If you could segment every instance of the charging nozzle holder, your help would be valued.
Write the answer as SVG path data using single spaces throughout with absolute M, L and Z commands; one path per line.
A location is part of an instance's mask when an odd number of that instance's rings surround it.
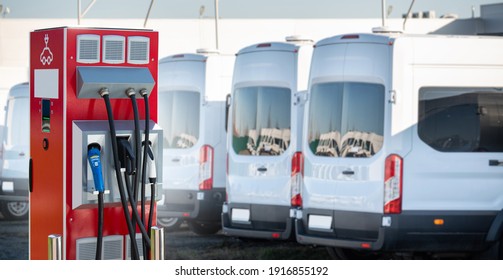
M 129 140 L 129 136 L 117 136 L 118 150 L 119 155 L 120 167 L 121 169 L 125 169 L 127 175 L 134 175 L 136 172 L 135 163 L 134 165 L 135 161 L 136 158 Z

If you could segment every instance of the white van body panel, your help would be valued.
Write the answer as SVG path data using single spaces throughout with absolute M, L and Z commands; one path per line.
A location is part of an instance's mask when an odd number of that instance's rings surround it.
M 4 218 L 14 220 L 27 219 L 29 212 L 29 171 L 30 153 L 29 104 L 30 100 L 29 95 L 29 83 L 21 83 L 10 88 L 6 101 L 4 122 L 0 128 L 2 129 L 0 167 L 0 210 Z
M 226 169 L 226 97 L 230 92 L 235 56 L 200 50 L 195 53 L 177 54 L 161 59 L 159 65 L 159 101 L 158 105 L 159 123 L 164 129 L 164 135 L 163 198 L 158 205 L 158 222 L 169 231 L 177 229 L 183 221 L 187 221 L 190 229 L 197 234 L 212 234 L 220 230 L 222 205 L 225 199 Z
M 289 206 L 291 197 L 291 161 L 293 154 L 301 149 L 300 144 L 297 137 L 291 137 L 288 149 L 279 156 L 245 156 L 236 154 L 232 147 L 232 133 L 228 133 L 229 153 L 229 172 L 227 185 L 228 201 L 234 203 L 242 203 Z M 299 48 L 292 44 L 282 43 L 273 43 L 270 47 L 258 48 L 256 44 L 240 51 L 236 60 L 233 78 L 233 92 L 240 88 L 254 86 L 266 86 L 286 88 L 291 89 L 291 104 L 284 104 L 291 107 L 291 128 L 290 135 L 298 135 L 302 131 L 298 131 L 300 126 L 297 108 L 301 106 L 296 99 L 296 92 L 300 90 L 296 85 L 301 84 L 306 84 L 307 76 L 299 77 L 296 69 L 308 68 L 308 64 L 303 66 L 299 63 L 306 63 L 306 56 L 308 62 L 312 49 L 312 45 Z M 230 116 L 229 127 L 233 127 L 232 120 Z M 241 108 L 233 108 L 233 110 L 244 110 Z M 293 52 L 297 47 L 300 52 Z M 264 168 L 268 171 L 259 171 Z
M 309 141 L 304 141 L 303 146 L 305 162 L 304 168 L 303 207 L 307 208 L 312 207 L 320 209 L 337 209 L 364 212 L 371 212 L 382 213 L 382 207 L 383 193 L 382 189 L 384 156 L 383 149 L 377 154 L 370 158 L 332 158 L 316 156 L 310 151 Z M 390 50 L 388 45 L 381 42 L 364 44 L 348 49 L 346 44 L 342 43 L 336 44 L 318 44 L 312 60 L 310 82 L 310 88 L 314 84 L 345 81 L 382 84 L 386 85 L 389 81 L 388 76 L 390 65 L 388 61 Z M 309 139 L 313 136 L 307 135 L 307 129 L 303 139 Z M 344 171 L 352 171 L 353 175 L 345 175 Z M 306 116 L 304 126 L 308 126 L 308 120 Z
M 4 136 L 7 138 L 2 140 L 3 162 L 3 167 L 1 171 L 2 178 L 15 179 L 28 179 L 28 167 L 30 156 L 29 142 L 30 136 L 30 130 L 25 128 L 29 123 L 29 117 L 27 115 L 29 104 L 29 83 L 23 83 L 13 86 L 9 93 L 6 108 L 6 121 L 5 128 L 6 132 Z
M 443 152 L 437 151 L 421 140 L 417 132 L 418 115 L 417 106 L 412 107 L 416 110 L 411 114 L 414 118 L 412 143 L 414 148 L 405 158 L 405 164 L 411 168 L 404 167 L 404 199 L 403 204 L 404 210 L 471 210 L 476 211 L 491 210 L 500 211 L 503 207 L 503 169 L 488 164 L 492 159 L 503 160 L 503 154 L 492 152 Z M 435 51 L 433 56 L 428 50 L 432 44 L 432 39 L 420 37 L 409 39 L 414 41 L 413 76 L 414 74 L 413 92 L 418 93 L 423 88 L 431 87 L 450 88 L 503 88 L 503 57 L 494 52 L 503 48 L 503 40 L 487 38 L 435 38 Z M 413 105 L 419 103 L 417 93 L 412 101 Z M 456 45 L 464 47 L 452 48 L 453 40 L 459 41 Z
M 192 135 L 186 135 L 186 141 L 195 142 L 190 148 L 170 148 L 164 149 L 164 180 L 163 189 L 199 190 L 199 170 L 200 150 L 203 145 L 211 145 L 214 149 L 214 172 L 213 183 L 215 187 L 225 187 L 225 97 L 230 91 L 232 71 L 234 56 L 224 55 L 182 54 L 179 58 L 169 57 L 160 61 L 159 70 L 159 89 L 160 95 L 167 91 L 190 91 L 200 93 L 199 108 L 193 108 L 199 111 L 199 127 L 197 141 Z M 159 103 L 159 111 L 168 110 L 177 110 L 177 108 L 163 108 L 163 104 Z M 186 111 L 186 115 L 192 115 L 194 111 Z M 167 132 L 166 137 L 171 137 Z
M 303 148 L 305 161 L 302 195 L 303 207 L 295 213 L 297 240 L 305 244 L 315 244 L 341 248 L 400 251 L 483 251 L 502 238 L 500 234 L 503 227 L 503 154 L 500 140 L 503 136 L 502 110 L 503 80 L 503 40 L 497 37 L 351 34 L 331 37 L 317 43 L 312 63 L 308 99 L 304 116 Z M 356 82 L 384 85 L 384 99 L 382 104 L 372 104 L 384 108 L 383 136 L 372 140 L 374 147 L 381 148 L 372 156 L 363 158 L 315 155 L 315 153 L 334 153 L 338 137 L 345 137 L 332 131 L 321 137 L 312 132 L 314 128 L 328 125 L 309 121 L 314 89 L 318 84 L 338 82 L 342 84 Z M 384 212 L 385 162 L 389 155 L 399 156 L 402 175 L 392 175 L 394 179 L 399 176 L 401 180 L 399 211 Z M 372 110 L 364 104 L 353 112 Z M 354 138 L 370 139 L 370 135 L 354 134 Z M 322 144 L 313 153 L 313 146 Z M 359 118 L 356 112 L 351 118 Z M 310 139 L 319 140 L 310 144 Z
M 199 108 L 194 108 L 199 111 L 199 127 L 197 132 L 199 136 L 196 143 L 190 148 L 175 149 L 171 148 L 164 149 L 164 159 L 163 174 L 165 174 L 163 181 L 163 189 L 198 189 L 199 185 L 199 151 L 204 141 L 202 130 L 205 119 L 201 109 L 205 92 L 205 64 L 202 57 L 194 55 L 191 60 L 174 61 L 166 62 L 161 60 L 159 67 L 159 93 L 162 94 L 167 91 L 178 90 L 182 90 L 196 92 L 200 93 L 199 104 Z M 177 108 L 164 108 L 160 102 L 158 106 L 160 113 L 165 110 L 177 110 Z M 187 135 L 187 141 L 195 141 Z M 173 137 L 168 133 L 166 133 L 165 138 Z M 177 124 L 166 124 L 169 126 L 173 126 Z
M 312 41 L 283 42 L 260 43 L 243 48 L 237 55 L 234 71 L 230 104 L 230 112 L 228 120 L 227 147 L 228 153 L 227 200 L 223 207 L 222 222 L 224 234 L 236 236 L 271 239 L 289 239 L 293 232 L 293 220 L 290 215 L 292 205 L 300 191 L 300 158 L 303 116 L 309 67 L 313 48 Z

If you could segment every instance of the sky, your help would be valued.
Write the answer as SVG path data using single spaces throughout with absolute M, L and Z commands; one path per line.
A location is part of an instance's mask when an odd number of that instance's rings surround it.
M 381 0 L 264 0 L 219 0 L 219 18 L 381 18 Z M 77 18 L 77 0 L 0 0 L 3 9 L 0 13 L 0 17 L 9 18 Z M 213 18 L 215 0 L 156 0 L 153 4 L 150 18 Z M 94 5 L 84 18 L 145 18 L 152 0 L 96 0 Z M 456 14 L 461 18 L 471 17 L 473 5 L 475 17 L 480 15 L 480 5 L 503 2 L 496 0 L 415 0 L 412 12 L 427 11 L 434 10 L 437 17 L 446 14 Z M 389 18 L 401 18 L 408 10 L 412 0 L 386 0 L 386 6 L 390 8 Z M 92 0 L 81 0 L 82 11 Z

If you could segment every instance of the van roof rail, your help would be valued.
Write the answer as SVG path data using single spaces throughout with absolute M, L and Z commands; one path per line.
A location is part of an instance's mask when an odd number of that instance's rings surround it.
M 285 37 L 285 41 L 288 42 L 300 42 L 313 43 L 314 41 L 312 39 L 305 37 L 301 35 L 293 35 Z
M 200 48 L 196 50 L 196 53 L 199 54 L 220 54 L 220 51 L 218 49 L 204 48 Z
M 397 29 L 393 29 L 387 26 L 378 26 L 380 27 L 376 27 L 372 28 L 372 33 L 377 34 L 399 34 L 403 33 L 403 30 Z

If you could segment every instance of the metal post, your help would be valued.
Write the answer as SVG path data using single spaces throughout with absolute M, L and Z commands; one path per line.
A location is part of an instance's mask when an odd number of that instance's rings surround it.
M 61 239 L 62 239 L 61 235 L 57 234 L 52 234 L 48 236 L 48 260 L 62 260 L 62 252 L 61 243 L 62 245 Z
M 152 8 L 153 5 L 155 0 L 151 0 L 151 1 L 146 17 L 144 23 L 144 29 L 147 25 L 147 22 L 149 18 Z
M 382 0 L 382 26 L 385 27 L 386 27 L 386 16 L 387 18 L 386 9 L 386 1 L 384 0 Z
M 77 15 L 78 25 L 80 25 L 81 19 L 81 0 L 77 0 Z
M 219 9 L 218 0 L 215 0 L 215 24 L 216 48 L 218 51 L 219 47 L 218 28 L 219 13 Z
M 414 4 L 415 0 L 412 0 L 411 4 L 409 8 L 403 23 L 403 31 L 405 31 L 405 25 L 407 21 L 407 20 L 411 15 L 411 11 Z
M 151 231 L 151 242 L 150 259 L 153 260 L 164 260 L 164 229 L 156 226 L 152 226 Z

